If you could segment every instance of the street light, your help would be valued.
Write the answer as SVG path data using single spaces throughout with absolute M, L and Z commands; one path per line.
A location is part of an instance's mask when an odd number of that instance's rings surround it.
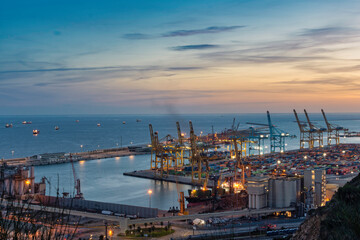
M 150 189 L 148 190 L 149 198 L 149 208 L 151 208 L 151 198 L 152 190 Z

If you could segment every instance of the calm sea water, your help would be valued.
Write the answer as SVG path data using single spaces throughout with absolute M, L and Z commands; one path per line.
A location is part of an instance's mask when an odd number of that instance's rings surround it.
M 212 125 L 216 133 L 226 128 L 231 128 L 233 117 L 240 123 L 240 128 L 248 128 L 247 122 L 267 123 L 266 114 L 211 114 L 209 115 L 98 115 L 50 116 L 0 116 L 0 135 L 2 140 L 0 146 L 0 158 L 21 157 L 35 155 L 40 153 L 63 152 L 74 152 L 146 143 L 150 142 L 148 124 L 152 123 L 154 131 L 158 131 L 160 138 L 169 134 L 177 136 L 175 122 L 179 121 L 183 132 L 189 133 L 188 121 L 192 120 L 196 134 L 212 132 Z M 114 158 L 75 163 L 75 167 L 82 184 L 82 191 L 86 199 L 143 206 L 149 206 L 150 202 L 147 190 L 152 188 L 151 206 L 166 210 L 171 206 L 177 206 L 177 191 L 187 191 L 189 186 L 172 183 L 163 183 L 150 180 L 123 176 L 123 172 L 149 168 L 150 155 Z M 42 166 L 36 167 L 35 172 L 37 181 L 44 176 L 51 180 L 50 194 L 55 195 L 58 183 L 61 191 L 73 192 L 73 178 L 71 164 L 62 164 L 60 165 Z M 360 131 L 360 113 L 354 114 L 328 114 L 328 121 L 346 127 L 353 131 Z M 293 114 L 272 114 L 273 123 L 289 133 L 299 135 L 297 124 Z M 326 126 L 321 114 L 310 114 L 310 119 L 319 125 Z M 299 138 L 287 140 L 287 149 L 296 149 L 299 145 Z M 359 138 L 342 139 L 342 142 L 360 142 Z M 32 133 L 33 128 L 40 130 L 40 134 L 34 137 Z M 13 123 L 13 128 L 5 128 L 5 123 Z M 26 125 L 21 124 L 22 121 L 32 121 L 32 124 Z M 59 126 L 61 130 L 55 131 L 55 126 Z M 304 115 L 300 114 L 300 119 L 305 120 Z M 141 123 L 135 120 L 141 118 Z M 127 124 L 122 124 L 123 120 Z M 98 122 L 101 126 L 97 127 Z

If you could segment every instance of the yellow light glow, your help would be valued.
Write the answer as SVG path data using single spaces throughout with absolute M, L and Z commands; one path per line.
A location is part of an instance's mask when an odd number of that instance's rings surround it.
M 148 191 L 149 196 L 150 195 L 152 194 L 152 190 L 150 188 Z
M 113 235 L 113 231 L 111 230 L 109 230 L 108 235 L 111 236 Z
M 25 182 L 28 186 L 30 184 L 30 180 L 26 180 Z

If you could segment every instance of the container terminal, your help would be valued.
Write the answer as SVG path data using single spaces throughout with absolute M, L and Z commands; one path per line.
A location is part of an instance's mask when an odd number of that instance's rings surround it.
M 125 155 L 134 152 L 145 154 L 150 149 L 149 169 L 125 173 L 125 175 L 192 185 L 188 193 L 178 192 L 179 206 L 168 211 L 128 205 L 97 202 L 86 200 L 86 194 L 81 193 L 80 182 L 73 167 L 75 193 L 70 198 L 69 193 L 63 193 L 60 203 L 62 207 L 74 209 L 72 215 L 82 215 L 89 219 L 106 219 L 119 225 L 118 232 L 124 234 L 130 226 L 147 223 L 172 222 L 182 227 L 186 226 L 180 221 L 189 220 L 195 225 L 216 226 L 225 217 L 241 224 L 244 217 L 247 219 L 254 218 L 258 220 L 272 216 L 298 217 L 294 224 L 287 227 L 297 227 L 309 210 L 326 205 L 338 188 L 358 174 L 360 170 L 360 144 L 344 144 L 340 142 L 342 137 L 357 137 L 359 133 L 351 132 L 345 127 L 335 125 L 328 122 L 324 111 L 322 111 L 326 127 L 318 126 L 312 123 L 305 109 L 306 122 L 300 121 L 297 113 L 294 109 L 294 115 L 299 127 L 299 136 L 292 135 L 282 130 L 272 122 L 270 113 L 267 112 L 268 123 L 247 123 L 251 126 L 246 129 L 240 129 L 234 118 L 231 128 L 218 133 L 200 134 L 196 135 L 191 120 L 189 124 L 190 132 L 188 137 L 181 130 L 179 122 L 176 122 L 178 136 L 167 135 L 162 139 L 149 123 L 151 144 L 137 149 L 120 149 L 95 152 L 93 157 L 88 153 L 64 155 L 64 162 L 73 162 L 82 158 L 98 158 L 106 156 L 114 156 L 120 152 Z M 39 184 L 34 182 L 32 165 L 29 159 L 24 159 L 29 165 L 13 164 L 3 161 L 1 173 L 2 194 L 22 199 L 32 196 L 37 202 L 50 206 L 57 199 L 45 195 L 45 185 L 50 183 L 44 177 Z M 286 138 L 299 138 L 299 150 L 285 151 Z M 270 153 L 264 154 L 265 144 L 268 140 L 270 147 Z M 51 157 L 46 155 L 32 160 L 38 162 Z M 249 231 L 256 228 L 249 225 Z

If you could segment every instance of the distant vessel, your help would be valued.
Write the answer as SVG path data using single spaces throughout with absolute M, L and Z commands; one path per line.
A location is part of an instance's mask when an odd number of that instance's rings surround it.
M 36 129 L 34 130 L 33 131 L 33 135 L 37 135 L 41 132 L 40 131 Z
M 59 127 L 57 126 L 55 126 L 55 130 L 59 130 Z
M 10 124 L 6 124 L 5 126 L 6 128 L 10 128 L 14 126 L 13 125 L 12 123 Z
M 137 119 L 136 122 L 141 122 L 141 119 Z
M 102 125 L 99 123 L 96 125 L 99 127 Z
M 80 120 L 76 120 L 77 124 L 79 121 Z
M 32 122 L 30 121 L 23 121 L 22 124 L 32 124 Z
M 124 121 L 121 123 L 126 124 L 126 122 Z

